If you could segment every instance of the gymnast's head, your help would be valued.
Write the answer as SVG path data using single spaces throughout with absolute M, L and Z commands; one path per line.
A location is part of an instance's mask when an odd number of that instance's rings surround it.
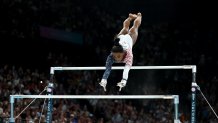
M 113 48 L 112 46 L 111 52 L 113 56 L 113 58 L 114 58 L 116 62 L 121 62 L 123 59 L 125 52 L 123 48 L 119 43 L 120 39 L 119 38 L 115 38 Z

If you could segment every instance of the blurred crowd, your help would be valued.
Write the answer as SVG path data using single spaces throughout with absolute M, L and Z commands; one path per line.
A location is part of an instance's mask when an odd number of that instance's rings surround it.
M 0 5 L 1 11 L 5 16 L 1 20 L 0 36 L 5 37 L 5 36 L 12 37 L 16 40 L 46 40 L 39 37 L 39 26 L 45 26 L 71 32 L 79 32 L 83 35 L 84 45 L 79 47 L 86 52 L 84 57 L 79 56 L 85 54 L 74 49 L 70 51 L 51 51 L 47 50 L 42 52 L 46 57 L 42 57 L 31 64 L 36 64 L 40 63 L 43 68 L 37 67 L 33 67 L 29 68 L 24 65 L 17 65 L 1 63 L 0 70 L 0 122 L 6 123 L 10 115 L 9 95 L 14 94 L 46 94 L 44 90 L 49 81 L 50 76 L 49 71 L 49 66 L 104 66 L 107 55 L 109 54 L 113 38 L 118 33 L 122 27 L 122 22 L 128 15 L 128 13 L 116 12 L 112 12 L 102 6 L 97 6 L 94 2 L 74 0 L 74 2 L 66 0 L 65 1 L 45 0 L 40 2 L 33 0 L 29 1 L 13 0 L 15 1 L 2 0 Z M 193 64 L 197 65 L 198 70 L 197 77 L 197 82 L 208 100 L 213 107 L 215 111 L 218 111 L 218 103 L 217 91 L 218 81 L 217 74 L 218 62 L 216 53 L 217 51 L 217 35 L 216 28 L 208 24 L 206 27 L 199 22 L 166 22 L 150 23 L 143 21 L 139 31 L 139 36 L 136 44 L 133 49 L 134 57 L 134 65 L 186 65 Z M 63 99 L 54 101 L 53 118 L 53 123 L 154 123 L 172 123 L 174 115 L 173 102 L 162 100 L 78 100 L 68 100 Z M 137 77 L 133 78 L 128 84 L 135 83 L 129 90 L 124 90 L 124 94 L 164 94 L 169 93 L 174 94 L 173 90 L 177 90 L 176 93 L 180 95 L 187 95 L 181 99 L 182 103 L 179 116 L 182 123 L 190 123 L 190 86 L 191 80 L 186 73 L 168 71 L 159 74 L 161 83 L 152 84 L 146 81 L 142 87 L 140 82 L 136 83 Z M 54 94 L 62 94 L 67 95 L 71 94 L 82 95 L 86 94 L 90 95 L 115 94 L 119 94 L 116 89 L 110 89 L 106 94 L 98 84 L 103 72 L 93 71 L 77 71 L 75 72 L 61 72 L 56 75 L 54 79 L 55 87 Z M 15 116 L 17 116 L 16 123 L 28 123 L 41 121 L 46 123 L 46 105 L 42 99 L 38 99 L 26 110 L 20 116 L 19 113 L 31 102 L 31 99 L 16 100 L 15 107 Z M 202 123 L 216 123 L 218 122 L 208 105 L 200 93 L 197 91 L 197 122 Z M 152 78 L 159 78 L 152 72 L 143 73 Z M 72 55 L 71 52 L 76 52 L 76 55 Z M 111 76 L 112 78 L 117 79 L 117 76 Z M 90 62 L 83 62 L 88 59 Z M 141 92 L 134 92 L 141 89 Z M 44 112 L 41 111 L 44 106 Z

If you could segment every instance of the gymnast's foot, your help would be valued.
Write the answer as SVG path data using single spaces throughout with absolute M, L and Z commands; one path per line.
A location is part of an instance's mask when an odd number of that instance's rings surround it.
M 137 15 L 135 14 L 130 13 L 129 16 L 130 19 L 133 20 L 137 18 Z
M 138 14 L 137 12 L 137 17 L 141 17 L 142 16 L 140 12 Z

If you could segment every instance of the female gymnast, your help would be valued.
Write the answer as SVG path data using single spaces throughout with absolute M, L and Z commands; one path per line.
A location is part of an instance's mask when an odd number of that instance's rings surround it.
M 138 35 L 138 28 L 140 27 L 141 23 L 142 17 L 141 13 L 134 14 L 130 13 L 128 18 L 123 22 L 123 27 L 121 31 L 119 33 L 114 40 L 114 44 L 111 50 L 111 52 L 107 58 L 106 63 L 106 69 L 104 73 L 100 83 L 99 83 L 104 89 L 105 92 L 106 90 L 107 80 L 110 74 L 112 65 L 114 63 L 125 63 L 125 67 L 124 67 L 122 79 L 117 85 L 120 89 L 118 90 L 121 91 L 122 87 L 125 87 L 127 82 L 129 71 L 132 65 L 133 61 L 133 57 L 132 48 L 133 46 L 136 42 Z M 133 26 L 129 29 L 129 28 L 131 21 L 135 21 L 133 22 Z

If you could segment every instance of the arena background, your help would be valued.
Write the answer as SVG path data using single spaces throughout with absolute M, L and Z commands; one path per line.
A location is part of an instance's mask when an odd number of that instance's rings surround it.
M 71 1 L 67 0 L 58 1 L 54 0 L 31 0 L 27 1 L 19 0 L 0 0 L 0 57 L 0 122 L 6 123 L 8 120 L 10 110 L 9 103 L 9 94 L 39 94 L 46 85 L 49 78 L 49 71 L 51 66 L 104 66 L 107 55 L 110 53 L 113 37 L 121 30 L 123 20 L 131 13 L 141 12 L 143 17 L 137 42 L 133 49 L 134 57 L 134 66 L 165 65 L 197 65 L 197 82 L 203 92 L 215 111 L 218 111 L 217 92 L 218 78 L 218 59 L 217 55 L 218 49 L 218 35 L 216 14 L 217 8 L 213 2 L 209 1 L 179 0 L 109 0 L 105 1 L 95 0 L 88 1 L 82 0 L 75 0 Z M 173 107 L 171 101 L 159 100 L 104 100 L 93 102 L 89 100 L 65 100 L 63 99 L 54 101 L 54 107 L 53 118 L 58 122 L 107 123 L 169 123 L 173 122 Z M 127 85 L 120 94 L 178 94 L 180 97 L 179 115 L 182 123 L 190 123 L 191 102 L 190 98 L 191 90 L 191 75 L 190 71 L 184 70 L 131 70 Z M 108 94 L 118 94 L 118 89 L 115 84 L 121 80 L 122 71 L 112 71 L 109 80 L 108 91 L 105 93 L 99 85 L 103 71 L 68 71 L 66 72 L 58 72 L 55 76 L 55 84 L 56 82 L 55 94 L 64 94 L 68 95 L 77 94 L 93 94 L 97 95 Z M 197 91 L 197 123 L 217 123 L 218 121 L 202 96 Z M 41 109 L 44 100 L 39 99 L 18 118 L 16 122 L 38 122 Z M 17 115 L 31 100 L 27 99 L 17 102 L 15 112 Z M 45 115 L 46 107 L 41 122 L 45 122 Z

